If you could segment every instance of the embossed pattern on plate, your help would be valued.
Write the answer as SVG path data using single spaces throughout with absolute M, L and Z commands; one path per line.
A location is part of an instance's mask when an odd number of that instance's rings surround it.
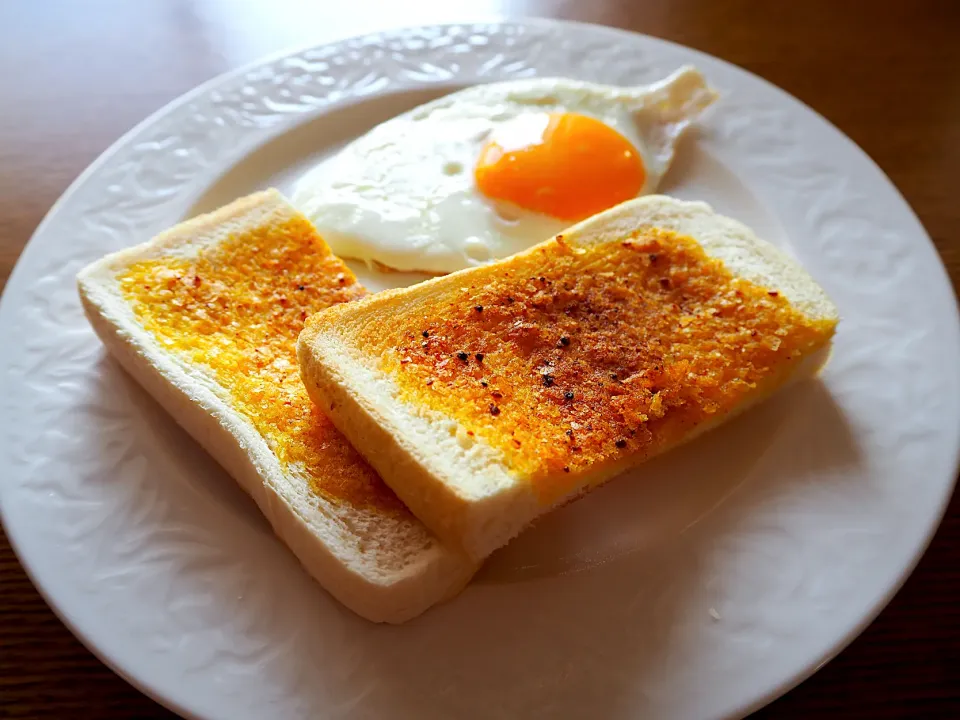
M 387 32 L 295 52 L 217 79 L 162 110 L 118 142 L 67 192 L 38 230 L 8 286 L 0 308 L 1 508 L 6 529 L 37 585 L 76 633 L 127 678 L 180 712 L 206 718 L 327 717 L 713 717 L 739 715 L 797 682 L 845 644 L 882 605 L 912 567 L 935 527 L 953 483 L 960 430 L 960 338 L 953 294 L 924 231 L 889 181 L 848 139 L 807 108 L 762 80 L 715 59 L 662 41 L 599 27 L 533 21 L 420 28 Z M 373 626 L 343 610 L 306 576 L 231 482 L 106 356 L 83 319 L 72 281 L 78 268 L 101 254 L 132 244 L 177 221 L 219 177 L 258 147 L 319 114 L 376 96 L 540 74 L 626 84 L 650 80 L 687 61 L 697 64 L 725 96 L 696 139 L 725 177 L 736 177 L 757 207 L 757 220 L 790 247 L 834 297 L 844 317 L 834 357 L 822 381 L 792 391 L 725 436 L 751 453 L 742 470 L 719 480 L 687 457 L 663 459 L 660 482 L 640 496 L 610 487 L 624 513 L 617 521 L 629 528 L 631 502 L 690 508 L 681 494 L 697 487 L 697 510 L 678 532 L 651 531 L 610 562 L 570 575 L 562 563 L 528 572 L 523 553 L 549 557 L 554 548 L 509 547 L 460 598 L 399 629 Z M 585 538 L 599 520 L 586 504 L 565 518 Z M 754 436 L 762 419 L 774 417 L 776 431 Z M 723 198 L 730 188 L 703 186 L 696 190 Z

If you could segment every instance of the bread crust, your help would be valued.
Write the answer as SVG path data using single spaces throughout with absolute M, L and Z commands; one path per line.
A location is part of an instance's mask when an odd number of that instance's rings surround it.
M 478 439 L 465 451 L 451 437 L 452 419 L 435 410 L 399 400 L 397 385 L 378 368 L 378 359 L 350 342 L 366 323 L 383 323 L 413 307 L 426 307 L 459 287 L 483 287 L 521 258 L 535 255 L 545 246 L 537 246 L 504 261 L 431 280 L 411 288 L 384 292 L 359 302 L 322 311 L 308 320 L 297 345 L 300 368 L 307 391 L 416 515 L 443 538 L 462 547 L 471 557 L 481 559 L 510 539 L 542 513 L 588 491 L 647 458 L 634 455 L 604 463 L 580 475 L 569 492 L 544 504 L 529 481 L 510 474 L 499 451 Z M 722 261 L 733 274 L 781 294 L 807 318 L 837 323 L 837 311 L 823 291 L 796 262 L 760 239 L 739 222 L 718 215 L 705 203 L 681 201 L 662 196 L 650 196 L 627 202 L 563 232 L 563 241 L 573 247 L 585 248 L 617 243 L 644 228 L 667 230 L 694 238 L 708 256 Z M 791 380 L 817 372 L 829 353 L 824 351 L 786 361 L 759 385 L 744 404 L 701 425 L 680 440 L 686 442 L 772 394 Z
M 245 197 L 212 213 L 189 220 L 136 247 L 122 250 L 91 264 L 78 274 L 78 289 L 86 315 L 106 347 L 122 365 L 239 483 L 251 495 L 273 528 L 314 578 L 345 606 L 371 621 L 397 623 L 411 619 L 436 603 L 459 593 L 475 571 L 477 565 L 439 541 L 409 513 L 399 517 L 326 501 L 310 491 L 304 481 L 285 473 L 279 461 L 252 424 L 228 403 L 226 391 L 185 360 L 162 348 L 158 340 L 141 326 L 119 288 L 118 274 L 135 262 L 164 256 L 189 254 L 245 229 L 287 220 L 298 214 L 279 193 L 272 190 Z

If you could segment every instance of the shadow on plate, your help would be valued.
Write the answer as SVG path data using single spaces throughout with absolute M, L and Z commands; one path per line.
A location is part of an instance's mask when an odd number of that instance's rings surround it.
M 629 554 L 604 563 L 575 577 L 539 577 L 528 582 L 490 585 L 503 568 L 492 569 L 460 599 L 436 609 L 404 627 L 385 629 L 367 670 L 392 691 L 380 709 L 390 708 L 394 717 L 417 718 L 441 708 L 452 716 L 477 718 L 511 716 L 563 717 L 656 716 L 656 689 L 671 674 L 672 650 L 686 642 L 697 642 L 697 628 L 712 622 L 703 603 L 716 579 L 712 559 L 718 542 L 724 548 L 749 530 L 761 505 L 786 496 L 863 461 L 846 420 L 822 381 L 808 381 L 726 427 L 662 458 L 662 466 L 650 473 L 617 480 L 596 495 L 590 526 L 605 537 L 642 535 L 640 524 L 659 521 L 656 502 L 684 508 L 658 537 Z M 466 710 L 458 698 L 486 698 L 487 705 Z M 686 462 L 697 455 L 707 473 L 699 478 L 685 474 L 699 465 Z M 612 531 L 600 520 L 601 511 L 614 513 L 608 524 L 620 527 Z M 671 499 L 673 492 L 687 496 L 679 506 Z M 784 552 L 802 552 L 802 547 L 785 547 Z M 491 560 L 491 566 L 504 565 L 501 558 Z M 570 505 L 570 516 L 580 510 Z M 700 612 L 707 620 L 694 620 Z
M 195 650 L 212 656 L 239 643 L 257 657 L 261 682 L 281 693 L 296 692 L 307 707 L 326 707 L 341 675 L 344 688 L 368 688 L 359 695 L 342 698 L 344 704 L 372 717 L 603 717 L 625 714 L 656 715 L 655 688 L 670 671 L 671 651 L 688 640 L 694 614 L 703 612 L 704 589 L 717 579 L 710 555 L 717 543 L 728 546 L 762 514 L 766 522 L 777 521 L 761 505 L 803 490 L 863 461 L 845 419 L 822 381 L 805 382 L 726 426 L 662 458 L 555 514 L 490 560 L 480 577 L 459 597 L 400 627 L 374 626 L 343 609 L 290 563 L 256 558 L 270 530 L 252 502 L 214 462 L 112 360 L 100 362 L 103 383 L 123 383 L 127 413 L 136 425 L 158 494 L 168 493 L 163 479 L 176 473 L 188 479 L 197 502 L 177 520 L 204 523 L 206 543 L 217 542 L 217 516 L 255 528 L 257 535 L 233 538 L 245 548 L 221 548 L 239 566 L 234 587 L 219 587 L 216 574 L 193 576 L 203 589 L 203 607 L 170 605 L 191 623 L 231 621 L 216 644 Z M 319 678 L 317 683 L 288 685 L 303 675 Z M 263 591 L 283 585 L 284 592 Z M 168 638 L 173 647 L 184 639 Z
M 474 581 L 491 583 L 512 582 L 587 570 L 627 554 L 651 550 L 671 540 L 705 516 L 751 476 L 753 466 L 787 434 L 796 433 L 796 427 L 827 428 L 833 441 L 850 436 L 829 394 L 820 381 L 807 381 L 777 396 L 710 433 L 617 478 L 577 502 L 550 513 L 491 557 Z M 819 449 L 815 456 L 827 465 L 842 461 L 843 453 L 825 446 L 826 438 L 794 438 Z

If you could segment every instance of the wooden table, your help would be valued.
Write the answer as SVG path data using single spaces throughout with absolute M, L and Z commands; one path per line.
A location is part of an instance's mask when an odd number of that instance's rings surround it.
M 960 272 L 960 3 L 844 0 L 795 3 L 699 0 L 454 0 L 413 3 L 366 0 L 306 3 L 282 0 L 243 3 L 224 0 L 122 0 L 89 2 L 5 0 L 0 8 L 0 290 L 36 225 L 73 178 L 127 129 L 153 111 L 204 80 L 275 50 L 392 25 L 465 19 L 492 14 L 547 16 L 610 24 L 662 37 L 717 55 L 761 75 L 807 102 L 858 142 L 894 180 L 930 232 L 957 286 Z M 960 503 L 955 496 L 940 531 L 911 579 L 879 619 L 834 662 L 757 716 L 803 718 L 825 715 L 855 718 L 960 717 Z M 171 715 L 116 676 L 79 644 L 50 611 L 27 578 L 5 539 L 0 537 L 0 717 L 46 717 L 151 718 Z

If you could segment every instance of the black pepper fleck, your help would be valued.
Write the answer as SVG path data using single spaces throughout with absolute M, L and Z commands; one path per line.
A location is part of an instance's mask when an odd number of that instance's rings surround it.
M 484 311 L 483 310 L 483 306 L 482 305 L 478 305 L 474 307 L 475 311 L 480 312 Z
M 544 386 L 549 387 L 553 386 L 554 382 L 554 377 L 549 374 L 542 374 L 542 381 Z
M 564 396 L 566 400 L 573 400 L 574 398 L 574 392 L 570 391 L 564 392 Z
M 429 338 L 429 333 L 426 329 L 422 332 L 422 336 L 425 338 Z
M 515 301 L 516 300 L 512 297 L 507 297 L 507 301 L 509 304 L 513 304 Z
M 573 430 L 571 429 L 567 429 L 565 432 L 568 437 L 572 437 L 573 435 Z
M 477 353 L 476 352 L 475 357 L 478 362 L 482 362 L 484 359 L 484 354 L 482 353 Z
M 481 386 L 485 388 L 488 387 L 488 382 L 486 381 L 481 381 Z
M 570 471 L 570 470 L 569 466 L 565 466 L 563 469 L 564 472 L 569 473 Z
M 653 253 L 649 254 L 649 259 L 652 264 L 656 263 L 658 259 L 658 255 L 656 253 Z
M 468 354 L 462 351 L 457 354 L 458 358 L 465 363 L 468 362 Z
M 299 291 L 303 291 L 305 290 L 305 286 L 303 285 L 298 285 L 298 289 Z
M 626 440 L 622 439 L 618 439 L 615 443 L 616 447 L 619 448 L 625 448 L 627 444 Z
M 671 282 L 669 278 L 663 277 L 664 278 L 660 278 L 659 282 L 662 288 L 667 289 L 669 289 L 671 285 Z
M 500 409 L 494 404 L 490 404 L 489 406 L 489 410 L 491 415 L 496 416 L 500 414 Z
M 563 336 L 559 338 L 559 341 L 560 345 L 565 346 L 569 346 L 571 341 L 570 341 L 569 337 Z

